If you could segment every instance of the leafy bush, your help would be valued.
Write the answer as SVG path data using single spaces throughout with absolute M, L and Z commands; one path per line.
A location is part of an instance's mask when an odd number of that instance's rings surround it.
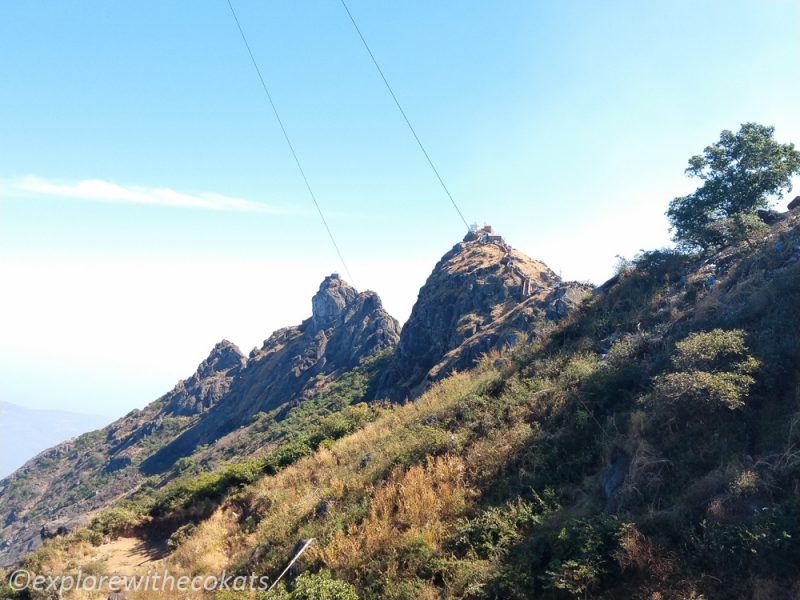
M 259 593 L 258 600 L 358 600 L 356 589 L 349 583 L 333 578 L 328 570 L 323 570 L 318 573 L 303 572 L 294 582 L 289 593 L 281 583 L 273 592 Z
M 590 591 L 600 583 L 602 578 L 609 576 L 617 570 L 617 565 L 609 558 L 620 548 L 620 539 L 627 526 L 615 519 L 599 517 L 594 519 L 578 519 L 569 521 L 560 531 L 552 544 L 553 558 L 544 574 L 541 578 L 545 588 L 564 590 L 575 597 L 586 597 Z
M 747 353 L 743 332 L 739 330 L 727 331 L 717 329 L 710 332 L 696 333 L 677 343 L 673 364 L 677 371 L 656 377 L 654 381 L 654 402 L 669 404 L 687 404 L 691 407 L 713 409 L 719 407 L 735 410 L 744 406 L 746 396 L 755 381 L 750 374 L 758 367 L 758 361 Z
M 733 245 L 744 242 L 752 246 L 765 235 L 769 228 L 765 222 L 755 213 L 740 213 L 728 218 L 721 218 L 712 222 L 707 225 L 707 234 L 711 239 L 720 240 L 717 245 Z
M 588 558 L 580 561 L 571 559 L 562 562 L 556 561 L 553 567 L 545 572 L 545 577 L 548 587 L 563 590 L 575 597 L 588 597 L 589 592 L 599 583 L 601 572 L 599 561 L 595 558 Z
M 181 526 L 174 532 L 170 536 L 167 542 L 167 545 L 169 549 L 174 551 L 176 549 L 197 530 L 197 526 L 193 523 L 188 523 Z
M 471 552 L 483 559 L 494 558 L 507 552 L 509 547 L 530 532 L 532 528 L 542 523 L 544 517 L 558 508 L 552 490 L 547 490 L 542 496 L 533 493 L 533 501 L 518 499 L 499 507 L 490 507 L 474 518 L 461 520 L 457 522 L 453 540 L 454 547 L 462 552 Z
M 709 332 L 695 333 L 676 343 L 676 353 L 673 359 L 674 366 L 680 370 L 717 370 L 727 367 L 732 362 L 746 353 L 747 349 L 744 339 L 744 332 L 740 330 L 729 330 L 716 329 Z
M 754 380 L 751 376 L 737 373 L 712 373 L 700 371 L 687 372 L 673 373 L 657 378 L 655 385 L 655 394 L 660 401 L 674 404 L 681 402 L 690 403 L 694 406 L 700 408 L 704 405 L 711 408 L 722 407 L 732 410 L 744 407 L 744 400 Z
M 0 600 L 18 600 L 22 598 L 22 592 L 17 591 L 12 588 L 10 584 L 5 578 L 5 574 L 0 570 Z
M 697 543 L 709 564 L 728 573 L 751 569 L 755 567 L 778 574 L 792 574 L 796 572 L 796 565 L 800 555 L 795 539 L 800 533 L 796 511 L 786 511 L 775 505 L 758 508 L 754 512 L 751 519 L 743 522 L 723 522 L 707 519 L 701 521 L 701 531 Z
M 94 517 L 90 524 L 90 529 L 102 535 L 106 535 L 115 538 L 121 535 L 129 534 L 145 520 L 145 512 L 143 508 L 132 503 L 122 503 L 116 507 L 105 510 Z
M 540 597 L 560 597 L 553 592 L 560 591 L 572 597 L 588 597 L 590 593 L 614 582 L 620 574 L 619 564 L 612 558 L 620 550 L 623 536 L 630 526 L 613 517 L 599 515 L 591 518 L 567 520 L 562 526 L 553 528 L 554 524 L 545 524 L 537 530 L 537 534 L 522 538 L 507 555 L 500 571 L 488 585 L 485 597 L 519 600 Z

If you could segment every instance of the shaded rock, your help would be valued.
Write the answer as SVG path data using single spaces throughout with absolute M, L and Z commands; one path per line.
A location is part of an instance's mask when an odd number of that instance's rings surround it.
M 358 295 L 355 289 L 342 279 L 335 273 L 323 279 L 318 291 L 312 298 L 312 318 L 315 329 L 323 329 L 332 325 L 345 309 Z
M 127 456 L 119 456 L 111 459 L 105 468 L 106 473 L 111 473 L 125 468 L 131 464 L 131 458 Z
M 17 521 L 19 517 L 20 511 L 19 509 L 13 509 L 7 514 L 5 519 L 3 523 L 3 527 L 7 527 Z
M 786 217 L 786 213 L 781 213 L 773 210 L 759 209 L 756 212 L 759 219 L 763 222 L 768 225 L 773 225 L 781 221 Z
M 788 209 L 791 211 L 800 208 L 800 195 L 794 198 L 788 205 Z
M 363 469 L 367 467 L 367 466 L 374 456 L 373 453 L 367 453 L 360 458 L 359 463 L 359 469 L 363 470 Z
M 548 320 L 555 321 L 559 321 L 567 316 L 582 303 L 588 292 L 592 291 L 592 286 L 575 282 L 568 282 L 559 285 L 546 300 L 546 310 L 545 315 Z
M 602 486 L 604 494 L 607 500 L 607 510 L 613 510 L 615 506 L 615 498 L 627 475 L 630 464 L 630 457 L 622 451 L 618 451 L 612 460 L 612 464 L 604 475 L 602 482 Z
M 319 502 L 315 508 L 314 513 L 316 518 L 321 519 L 327 516 L 332 509 L 336 505 L 336 501 L 332 499 L 324 499 Z
M 267 556 L 269 552 L 270 548 L 270 544 L 258 544 L 253 548 L 248 556 L 247 564 L 251 566 L 258 566 L 260 562 L 264 560 Z
M 47 525 L 44 525 L 40 530 L 40 536 L 42 540 L 52 539 L 56 537 L 67 535 L 69 533 L 69 529 L 66 526 L 62 525 L 56 527 Z

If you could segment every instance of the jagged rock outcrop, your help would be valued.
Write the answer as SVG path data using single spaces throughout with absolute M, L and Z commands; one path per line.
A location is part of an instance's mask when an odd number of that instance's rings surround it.
M 591 286 L 564 282 L 545 265 L 512 248 L 488 226 L 470 233 L 442 257 L 420 291 L 408 322 L 404 325 L 393 362 L 381 382 L 377 395 L 400 401 L 415 397 L 431 382 L 440 379 L 453 371 L 470 368 L 480 356 L 495 349 L 500 350 L 534 338 L 539 327 L 547 320 L 559 321 L 580 303 Z
M 299 325 L 276 331 L 257 352 L 251 353 L 245 369 L 233 381 L 227 394 L 207 411 L 196 424 L 142 463 L 141 469 L 148 474 L 158 473 L 172 466 L 176 459 L 188 455 L 199 445 L 212 443 L 235 428 L 245 424 L 258 412 L 270 410 L 281 404 L 299 401 L 323 378 L 351 370 L 374 353 L 394 346 L 399 338 L 399 323 L 383 309 L 379 296 L 370 291 L 360 293 L 335 274 L 325 278 L 312 300 L 312 316 Z
M 229 390 L 231 381 L 246 366 L 247 360 L 236 345 L 227 340 L 223 340 L 216 344 L 207 358 L 199 365 L 197 370 L 189 379 L 180 381 L 171 392 L 164 397 L 165 406 L 162 412 L 173 415 L 190 415 L 207 410 L 221 398 Z
M 324 279 L 318 291 L 312 298 L 312 321 L 315 329 L 322 330 L 333 325 L 337 319 L 358 295 L 355 289 L 340 278 L 338 274 L 333 274 Z

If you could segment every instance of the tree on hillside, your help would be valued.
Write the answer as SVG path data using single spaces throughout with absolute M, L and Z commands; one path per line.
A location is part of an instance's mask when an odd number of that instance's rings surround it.
M 727 129 L 721 133 L 719 141 L 705 148 L 702 155 L 693 156 L 686 171 L 687 175 L 700 178 L 703 183 L 696 191 L 687 196 L 674 198 L 670 203 L 667 213 L 675 241 L 685 249 L 706 251 L 721 248 L 744 239 L 748 239 L 764 225 L 757 215 L 757 210 L 769 208 L 772 199 L 791 189 L 790 177 L 800 172 L 800 154 L 792 144 L 780 144 L 773 138 L 774 128 L 754 123 L 744 123 L 736 134 Z

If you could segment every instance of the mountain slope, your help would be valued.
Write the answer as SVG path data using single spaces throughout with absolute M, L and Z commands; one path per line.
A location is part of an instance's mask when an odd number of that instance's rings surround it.
M 74 528 L 87 521 L 89 514 L 142 487 L 157 488 L 175 477 L 174 462 L 198 449 L 196 459 L 207 470 L 245 450 L 254 455 L 267 450 L 270 428 L 280 430 L 280 422 L 305 400 L 320 394 L 339 378 L 382 351 L 393 348 L 400 334 L 397 322 L 383 310 L 379 297 L 372 292 L 359 293 L 335 275 L 325 278 L 312 301 L 312 316 L 300 325 L 277 331 L 247 358 L 233 344 L 224 340 L 215 346 L 191 377 L 178 383 L 174 389 L 142 410 L 135 410 L 105 428 L 84 435 L 42 453 L 0 483 L 0 565 L 9 564 L 41 543 L 40 529 Z
M 149 529 L 173 520 L 172 553 L 145 568 L 169 568 L 172 573 L 281 573 L 299 539 L 316 541 L 296 565 L 308 581 L 331 582 L 327 575 L 310 576 L 327 568 L 337 586 L 369 599 L 442 598 L 476 599 L 581 598 L 795 598 L 800 585 L 796 565 L 800 557 L 800 462 L 797 451 L 800 414 L 800 211 L 783 217 L 762 241 L 729 249 L 706 259 L 665 252 L 644 253 L 577 310 L 531 343 L 440 380 L 414 402 L 382 409 L 347 436 L 316 445 L 314 452 L 289 457 L 221 489 L 216 477 L 192 487 L 191 504 L 198 505 L 211 493 L 218 494 L 213 510 L 184 530 L 176 529 L 186 504 L 159 500 L 160 511 L 143 512 L 134 534 L 145 538 Z M 94 527 L 51 542 L 28 561 L 44 572 L 55 572 L 68 560 L 87 569 L 103 570 L 93 556 Z
M 325 278 L 312 300 L 312 316 L 299 325 L 280 329 L 246 358 L 231 342 L 220 341 L 191 377 L 177 384 L 173 390 L 141 411 L 135 411 L 104 429 L 43 454 L 0 486 L 0 513 L 6 545 L 0 549 L 0 561 L 11 562 L 40 542 L 39 528 L 79 527 L 91 513 L 137 493 L 152 499 L 156 489 L 189 485 L 191 477 L 217 468 L 227 461 L 260 460 L 289 442 L 291 428 L 314 429 L 313 417 L 361 400 L 400 400 L 421 393 L 428 385 L 455 370 L 470 368 L 481 355 L 536 338 L 541 327 L 565 317 L 583 298 L 588 286 L 563 283 L 545 266 L 512 249 L 486 227 L 471 233 L 441 259 L 426 283 L 402 334 L 401 348 L 394 352 L 401 337 L 397 322 L 383 310 L 379 297 L 372 292 L 359 293 L 336 275 Z M 342 381 L 356 382 L 345 394 L 338 391 Z M 299 437 L 302 448 L 316 448 Z M 336 428 L 336 437 L 352 425 Z M 360 368 L 370 358 L 369 369 Z

